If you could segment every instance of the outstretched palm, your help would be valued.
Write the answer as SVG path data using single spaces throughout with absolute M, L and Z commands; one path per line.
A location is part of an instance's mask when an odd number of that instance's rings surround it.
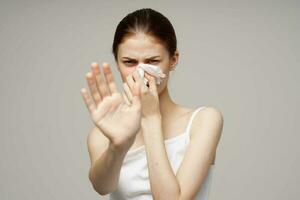
M 132 100 L 130 102 L 118 91 L 109 65 L 106 63 L 103 64 L 104 79 L 101 75 L 101 72 L 98 64 L 96 63 L 91 64 L 92 72 L 87 73 L 86 77 L 93 101 L 85 88 L 81 89 L 81 94 L 90 113 L 93 122 L 103 133 L 109 140 L 115 144 L 120 145 L 128 143 L 128 141 L 135 137 L 136 133 L 139 131 L 141 122 L 140 86 L 138 82 L 135 82 L 132 91 Z

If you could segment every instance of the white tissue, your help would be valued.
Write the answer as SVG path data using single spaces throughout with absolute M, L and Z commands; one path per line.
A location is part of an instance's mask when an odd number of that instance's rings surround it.
M 166 77 L 166 76 L 159 67 L 155 66 L 156 65 L 144 64 L 142 63 L 137 66 L 136 71 L 137 69 L 139 73 L 143 80 L 146 86 L 148 82 L 148 80 L 144 77 L 144 73 L 145 71 L 147 72 L 156 78 L 156 83 L 158 86 L 161 82 L 161 79 Z

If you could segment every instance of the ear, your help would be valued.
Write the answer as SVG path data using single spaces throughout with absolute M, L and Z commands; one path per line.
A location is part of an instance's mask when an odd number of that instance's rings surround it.
M 178 62 L 179 58 L 179 52 L 177 48 L 174 54 L 170 59 L 170 70 L 174 70 L 174 69 Z

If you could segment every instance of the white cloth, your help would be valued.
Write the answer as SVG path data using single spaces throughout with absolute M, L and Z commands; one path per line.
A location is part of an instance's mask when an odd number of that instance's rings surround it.
M 146 153 L 145 146 L 141 146 L 134 149 L 128 151 L 124 159 L 120 172 L 117 189 L 109 195 L 109 200 L 154 200 L 151 192 L 149 176 L 148 165 Z M 184 131 L 185 132 L 173 137 L 164 140 L 166 150 L 168 158 L 170 162 L 174 174 L 176 174 L 182 162 L 187 150 L 190 143 L 190 131 L 192 124 L 192 122 L 196 115 L 201 110 L 206 106 L 201 106 L 196 109 L 192 114 Z M 193 200 L 209 200 L 209 194 L 210 194 L 213 172 L 215 164 L 211 164 L 209 170 L 209 171 L 201 187 Z
M 144 76 L 145 71 L 147 72 L 156 78 L 156 83 L 158 86 L 161 82 L 163 80 L 161 79 L 166 77 L 166 73 L 165 75 L 160 68 L 154 65 L 141 63 L 137 66 L 136 71 L 137 69 L 139 73 L 145 84 L 147 85 L 148 81 Z

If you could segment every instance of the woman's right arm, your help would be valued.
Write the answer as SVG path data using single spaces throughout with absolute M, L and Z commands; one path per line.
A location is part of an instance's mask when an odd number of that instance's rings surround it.
M 88 136 L 87 141 L 88 149 L 90 157 L 91 162 L 91 166 L 89 172 L 89 178 L 92 184 L 95 191 L 102 195 L 106 195 L 112 192 L 117 188 L 121 167 L 125 156 L 130 147 L 130 144 L 126 145 L 127 146 L 122 145 L 122 147 L 114 144 L 107 138 L 103 135 L 99 128 L 95 127 Z
M 96 126 L 87 137 L 88 148 L 91 160 L 91 166 L 89 174 L 89 178 L 94 188 L 99 194 L 104 195 L 113 192 L 117 186 L 121 167 L 125 156 L 130 147 L 133 143 L 137 134 L 141 127 L 141 113 L 140 90 L 140 84 L 129 78 L 133 83 L 128 86 L 126 82 L 123 85 L 125 90 L 126 86 L 131 88 L 130 90 L 126 90 L 126 94 L 119 92 L 115 83 L 112 72 L 108 64 L 104 62 L 102 71 L 97 63 L 92 63 L 92 72 L 86 73 L 86 78 L 90 91 L 90 95 L 86 88 L 81 88 L 81 93 L 85 104 L 90 114 L 92 121 Z M 138 77 L 138 72 L 134 70 L 134 75 Z M 104 75 L 104 80 L 101 74 L 101 70 Z M 126 101 L 127 97 L 131 98 Z

